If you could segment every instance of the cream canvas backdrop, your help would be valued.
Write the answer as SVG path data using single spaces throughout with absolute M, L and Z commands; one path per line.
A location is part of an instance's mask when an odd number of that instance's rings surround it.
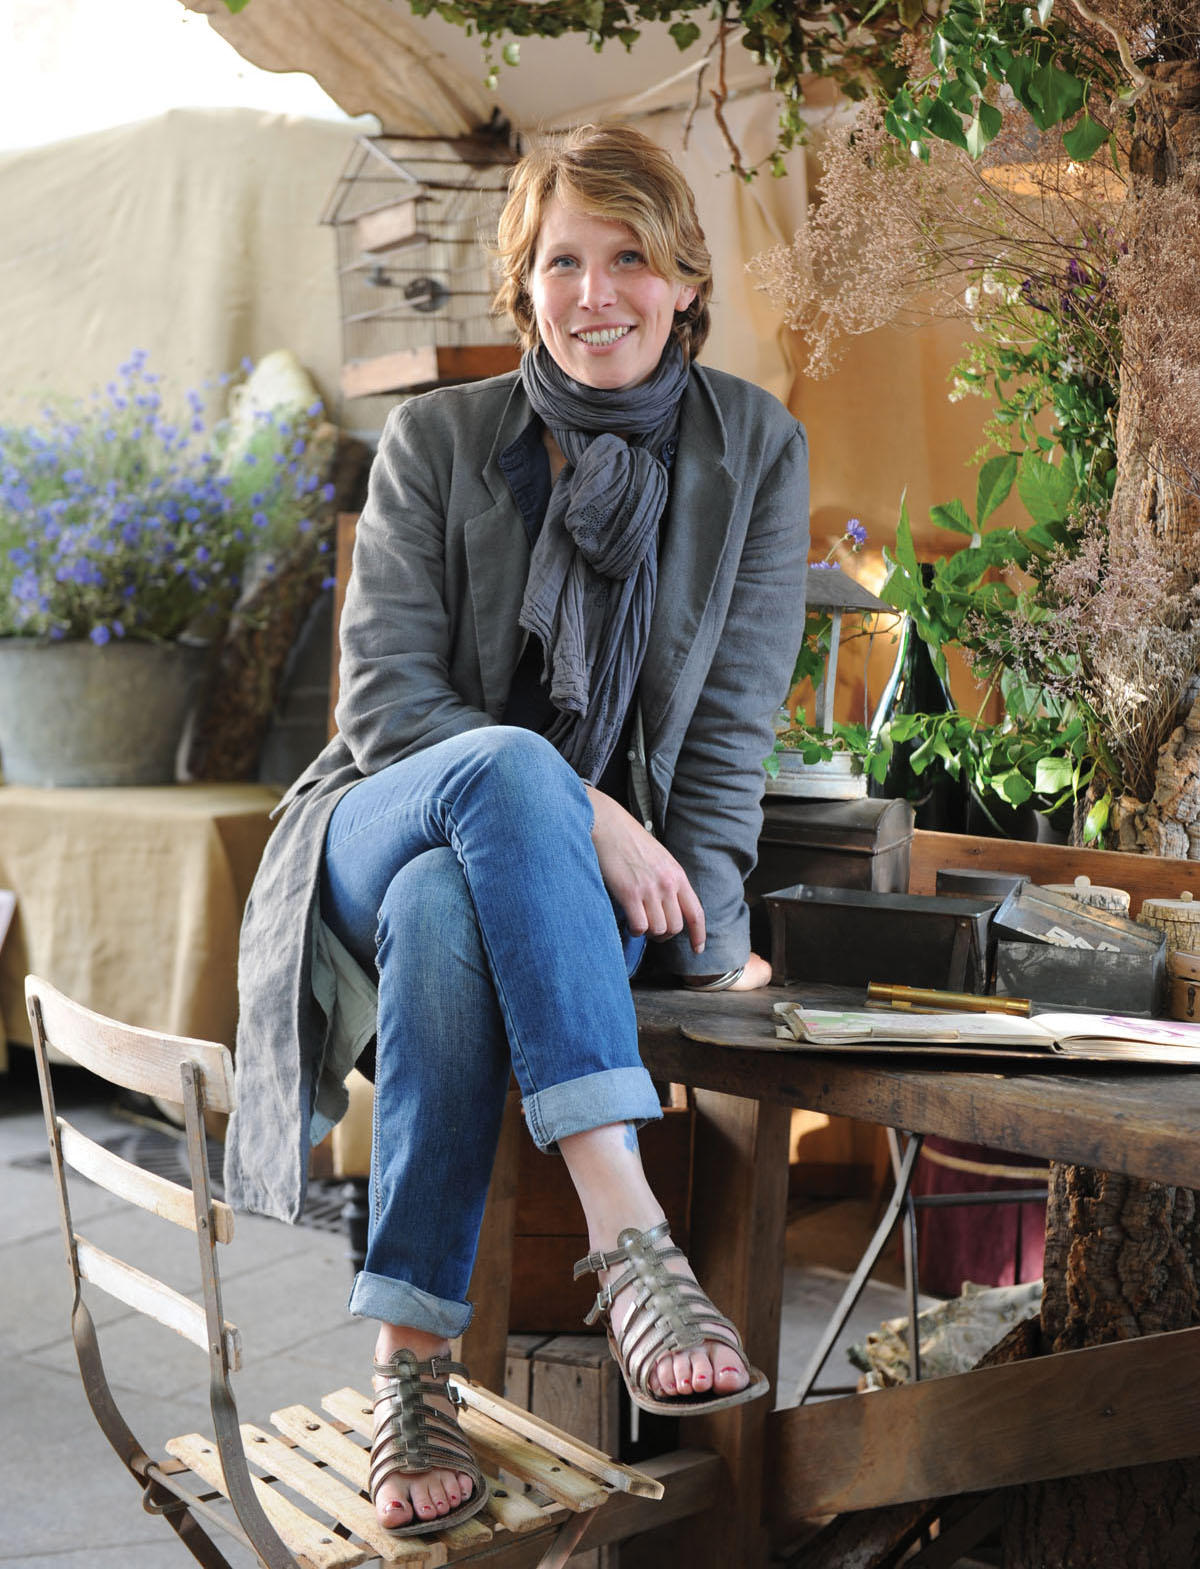
M 377 432 L 393 399 L 343 400 L 333 233 L 317 221 L 357 133 L 354 125 L 252 110 L 179 108 L 153 119 L 0 156 L 0 338 L 3 349 L 0 418 L 14 418 L 48 392 L 85 393 L 104 383 L 133 347 L 142 347 L 180 393 L 277 347 L 290 348 L 313 375 L 332 414 L 348 429 Z M 961 328 L 942 322 L 915 332 L 882 331 L 855 342 L 837 375 L 815 383 L 798 372 L 803 350 L 745 274 L 745 261 L 804 222 L 823 125 L 838 112 L 824 83 L 812 90 L 813 150 L 791 155 L 788 178 L 741 182 L 728 169 L 728 153 L 708 107 L 687 124 L 696 61 L 652 29 L 631 56 L 611 45 L 598 57 L 578 38 L 526 41 L 520 66 L 503 70 L 496 97 L 484 90 L 481 46 L 435 18 L 416 20 L 398 0 L 256 0 L 236 18 L 217 0 L 190 0 L 254 59 L 275 69 L 311 69 L 348 113 L 376 104 L 396 129 L 455 132 L 498 107 L 526 130 L 580 116 L 631 118 L 676 156 L 692 184 L 715 262 L 714 329 L 704 359 L 772 389 L 806 422 L 812 443 L 814 541 L 818 552 L 855 516 L 867 524 L 872 546 L 854 570 L 875 584 L 883 572 L 878 546 L 893 537 L 900 494 L 906 490 L 918 537 L 929 554 L 945 545 L 926 522 L 929 505 L 970 491 L 964 464 L 979 444 L 986 408 L 976 401 L 948 404 L 946 376 L 963 343 Z M 773 141 L 777 108 L 733 52 L 738 90 L 725 111 L 748 159 L 765 155 Z M 109 13 L 120 42 L 134 49 L 137 38 L 118 13 Z
M 0 392 L 0 417 L 12 418 L 30 394 L 86 392 L 105 381 L 133 346 L 145 348 L 173 383 L 197 384 L 277 347 L 289 347 L 313 374 L 334 416 L 349 427 L 377 427 L 387 405 L 378 400 L 341 401 L 341 350 L 333 232 L 317 220 L 350 152 L 355 132 L 349 125 L 235 109 L 178 109 L 155 119 L 0 156 L 0 206 L 5 235 L 0 245 L 0 330 L 5 370 Z M 787 399 L 792 378 L 781 322 L 746 277 L 743 259 L 789 231 L 803 213 L 805 185 L 802 159 L 797 178 L 746 187 L 722 168 L 722 151 L 711 119 L 698 122 L 684 150 L 680 114 L 647 116 L 646 129 L 676 154 L 697 190 L 702 220 L 714 252 L 717 298 L 707 362 L 746 376 Z M 769 138 L 774 107 L 762 96 L 733 107 L 751 142 Z

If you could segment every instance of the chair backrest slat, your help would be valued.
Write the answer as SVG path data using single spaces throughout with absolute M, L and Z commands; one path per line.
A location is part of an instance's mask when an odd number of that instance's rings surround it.
M 207 1321 L 203 1306 L 187 1298 L 164 1283 L 100 1249 L 83 1237 L 76 1235 L 74 1241 L 80 1276 L 117 1299 L 178 1333 L 204 1350 L 208 1349 Z M 223 1327 L 230 1369 L 236 1372 L 240 1367 L 241 1353 L 239 1330 L 227 1321 Z
M 191 1190 L 133 1164 L 83 1134 L 64 1118 L 58 1117 L 58 1125 L 63 1159 L 74 1170 L 111 1193 L 192 1232 L 196 1231 L 195 1202 Z M 233 1238 L 234 1212 L 223 1201 L 213 1200 L 213 1233 L 217 1241 L 227 1243 Z
M 170 1036 L 113 1021 L 78 1005 L 35 976 L 26 978 L 26 994 L 33 1030 L 38 1030 L 35 1014 L 39 1015 L 46 1042 L 76 1064 L 120 1086 L 157 1099 L 179 1101 L 181 1067 L 185 1061 L 195 1061 L 203 1075 L 207 1109 L 227 1113 L 234 1107 L 233 1057 L 227 1047 L 215 1042 Z

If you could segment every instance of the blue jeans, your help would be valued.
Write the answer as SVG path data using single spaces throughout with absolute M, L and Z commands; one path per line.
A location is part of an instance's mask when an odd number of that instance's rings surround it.
M 466 1296 L 511 1070 L 517 1077 L 529 1131 L 542 1150 L 571 1134 L 614 1122 L 642 1123 L 662 1115 L 657 1095 L 638 1055 L 635 1015 L 628 980 L 641 956 L 644 939 L 624 938 L 590 839 L 593 816 L 582 782 L 546 740 L 524 729 L 492 725 L 448 739 L 357 783 L 336 806 L 326 836 L 322 884 L 323 919 L 379 985 L 371 1207 L 365 1268 L 354 1279 L 350 1312 L 451 1337 L 464 1332 L 472 1314 Z

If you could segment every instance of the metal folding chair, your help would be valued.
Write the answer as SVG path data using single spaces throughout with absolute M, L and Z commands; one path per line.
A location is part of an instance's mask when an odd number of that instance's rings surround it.
M 434 1535 L 396 1538 L 378 1526 L 367 1492 L 372 1399 L 349 1387 L 323 1397 L 324 1417 L 301 1403 L 271 1413 L 270 1426 L 240 1423 L 230 1379 L 241 1363 L 240 1333 L 223 1316 L 217 1246 L 232 1241 L 234 1213 L 210 1193 L 205 1112 L 229 1113 L 234 1097 L 232 1058 L 225 1046 L 131 1027 L 91 1012 L 31 975 L 26 992 L 73 1293 L 72 1329 L 85 1392 L 99 1425 L 134 1479 L 146 1510 L 162 1517 L 205 1569 L 231 1569 L 209 1531 L 218 1526 L 242 1542 L 267 1569 L 326 1569 L 380 1562 L 431 1566 L 485 1557 L 491 1569 L 523 1569 L 534 1563 L 536 1535 L 547 1538 L 538 1569 L 556 1569 L 566 1561 L 595 1510 L 617 1491 L 661 1499 L 663 1483 L 617 1462 L 475 1384 L 455 1379 L 464 1404 L 459 1412 L 488 1480 L 490 1499 L 482 1514 Z M 207 1353 L 209 1401 L 215 1437 L 193 1433 L 167 1439 L 156 1456 L 135 1436 L 120 1410 L 106 1371 L 84 1287 L 99 1289 L 181 1335 Z M 191 1188 L 142 1170 L 86 1136 L 56 1113 L 50 1069 L 50 1050 L 118 1087 L 183 1105 Z M 159 1218 L 194 1232 L 198 1248 L 199 1301 L 95 1245 L 73 1229 L 68 1173 L 76 1173 Z

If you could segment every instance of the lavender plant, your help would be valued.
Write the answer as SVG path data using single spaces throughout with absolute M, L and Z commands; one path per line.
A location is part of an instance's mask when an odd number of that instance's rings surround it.
M 322 485 L 310 447 L 321 404 L 302 412 L 259 410 L 249 439 L 233 442 L 227 420 L 208 421 L 204 395 L 188 391 L 186 419 L 174 420 L 165 409 L 160 376 L 147 368 L 147 354 L 136 350 L 104 389 L 87 398 L 47 406 L 38 425 L 0 427 L 0 635 L 50 639 L 172 641 L 190 633 L 215 634 L 226 621 L 250 569 L 270 570 L 272 555 L 300 537 L 311 536 L 314 550 L 328 548 L 315 521 L 332 496 L 332 486 Z

